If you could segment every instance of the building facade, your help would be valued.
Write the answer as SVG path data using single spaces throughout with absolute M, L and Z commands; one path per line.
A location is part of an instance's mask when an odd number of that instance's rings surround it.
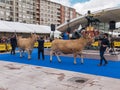
M 0 20 L 12 21 L 17 22 L 34 23 L 36 23 L 35 20 L 35 1 L 33 0 L 0 0 Z
M 47 25 L 50 26 L 52 24 L 54 24 L 58 26 L 59 25 L 65 22 L 74 18 L 78 17 L 79 15 L 76 11 L 75 9 L 68 7 L 62 5 L 54 2 L 52 2 L 48 0 L 0 0 L 0 20 L 10 21 L 19 22 L 35 24 Z
M 56 24 L 57 25 L 61 24 L 60 19 L 61 19 L 60 12 L 61 14 L 60 7 L 61 5 L 57 3 L 52 2 L 47 0 L 40 0 L 40 24 L 45 25 Z

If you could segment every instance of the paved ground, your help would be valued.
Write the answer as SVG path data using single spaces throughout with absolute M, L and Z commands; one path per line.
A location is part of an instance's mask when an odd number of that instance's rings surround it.
M 61 70 L 50 68 L 35 66 L 23 64 L 21 64 L 9 62 L 0 61 L 0 90 L 120 90 L 120 79 L 116 79 L 91 75 L 80 73 L 68 71 Z
M 22 64 L 10 62 L 6 62 L 1 60 L 0 63 L 0 90 L 120 90 L 120 79 L 109 78 L 107 77 L 98 76 L 87 74 L 74 72 L 57 69 L 42 67 L 38 66 L 34 66 L 25 64 Z M 88 56 L 92 58 L 96 57 L 95 55 L 86 55 L 86 57 Z M 49 54 L 49 50 L 44 52 L 47 54 Z M 89 52 L 94 54 L 97 52 L 91 51 Z M 110 58 L 109 55 L 108 56 L 107 54 L 108 58 Z M 98 54 L 97 57 L 97 58 L 99 58 Z M 72 56 L 70 55 L 69 55 L 67 56 Z M 112 55 L 111 57 L 113 57 Z

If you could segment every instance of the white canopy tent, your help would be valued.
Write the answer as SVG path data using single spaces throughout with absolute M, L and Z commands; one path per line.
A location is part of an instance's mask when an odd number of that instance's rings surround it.
M 9 29 L 11 29 L 15 32 L 20 32 L 29 33 L 27 32 L 32 33 L 33 33 L 33 30 L 30 29 L 26 27 L 23 23 L 13 22 L 2 21 L 3 23 L 9 27 Z
M 24 24 L 27 28 L 31 29 L 33 32 L 38 33 L 45 33 L 49 34 L 50 32 L 50 27 L 48 26 L 39 25 L 31 24 Z
M 9 27 L 2 22 L 0 22 L 0 32 L 14 32 L 14 30 Z
M 25 33 L 33 33 L 46 34 L 50 34 L 51 33 L 51 29 L 50 26 L 39 25 L 31 24 L 22 23 L 16 22 L 15 22 L 1 21 L 0 22 L 0 32 L 12 32 Z M 60 32 L 56 30 L 54 33 L 55 34 L 60 34 Z

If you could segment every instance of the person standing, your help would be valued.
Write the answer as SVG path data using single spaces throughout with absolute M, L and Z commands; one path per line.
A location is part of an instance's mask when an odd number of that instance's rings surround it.
M 110 44 L 108 38 L 108 34 L 106 33 L 103 34 L 103 39 L 101 39 L 100 48 L 100 64 L 99 62 L 98 66 L 102 66 L 103 61 L 104 59 L 104 65 L 108 64 L 108 62 L 105 58 L 104 56 L 105 52 L 108 48 L 109 46 L 110 48 Z
M 63 36 L 63 40 L 69 40 L 69 36 L 67 32 L 64 32 L 62 38 Z
M 38 42 L 38 61 L 40 58 L 40 53 L 42 53 L 42 60 L 44 60 L 44 41 L 43 37 L 39 37 L 41 38 L 37 40 Z
M 11 50 L 11 54 L 15 55 L 15 51 L 17 44 L 17 40 L 15 35 L 12 35 L 11 39 L 10 37 L 10 42 L 12 49 Z

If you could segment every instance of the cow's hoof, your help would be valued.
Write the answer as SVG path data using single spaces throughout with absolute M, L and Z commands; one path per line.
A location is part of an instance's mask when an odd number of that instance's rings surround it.
M 74 65 L 76 65 L 76 62 L 74 62 Z
M 28 58 L 29 61 L 31 58 Z
M 50 64 L 52 62 L 50 59 Z
M 61 61 L 57 61 L 60 63 L 61 63 Z

